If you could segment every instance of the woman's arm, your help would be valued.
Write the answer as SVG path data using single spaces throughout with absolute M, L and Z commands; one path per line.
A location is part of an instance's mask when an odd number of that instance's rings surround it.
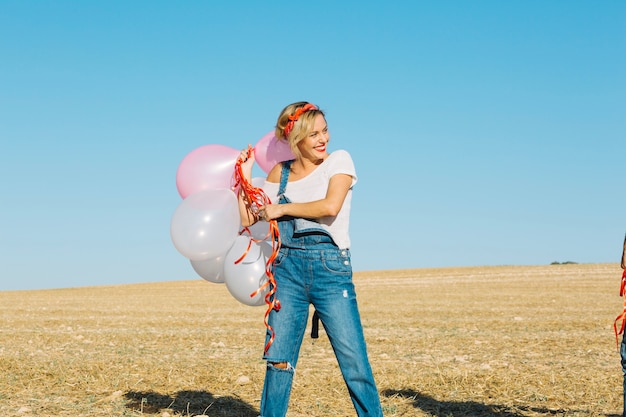
M 622 269 L 626 269 L 626 236 L 624 240 L 624 245 L 622 254 L 621 263 L 621 267 Z
M 295 217 L 311 219 L 337 215 L 341 209 L 348 193 L 352 185 L 352 176 L 345 174 L 336 174 L 330 178 L 327 192 L 324 198 L 319 200 L 303 203 L 272 204 L 261 207 L 260 210 L 261 217 L 266 220 L 276 219 L 286 215 Z
M 259 219 L 258 213 L 252 212 L 251 202 L 249 196 L 245 193 L 243 189 L 240 189 L 237 194 L 240 215 L 242 226 L 247 227 L 252 225 L 258 221 Z M 239 160 L 241 164 L 242 173 L 245 179 L 250 183 L 252 174 L 252 168 L 254 164 L 254 152 L 250 152 L 248 157 L 248 150 L 243 150 L 240 155 Z

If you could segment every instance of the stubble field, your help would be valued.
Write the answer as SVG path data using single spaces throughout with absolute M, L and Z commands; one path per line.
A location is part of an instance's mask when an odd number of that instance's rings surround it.
M 618 293 L 621 271 L 617 264 L 567 265 L 478 267 L 380 271 L 355 273 L 355 281 L 371 361 L 386 416 L 475 416 L 498 417 L 545 416 L 620 416 L 622 404 L 622 376 L 612 323 L 623 307 Z M 0 416 L 178 416 L 257 417 L 265 367 L 262 358 L 265 307 L 245 307 L 229 295 L 225 286 L 200 280 L 51 290 L 0 292 Z M 289 416 L 354 416 L 354 412 L 330 346 L 322 330 L 319 339 L 305 338 L 292 392 Z

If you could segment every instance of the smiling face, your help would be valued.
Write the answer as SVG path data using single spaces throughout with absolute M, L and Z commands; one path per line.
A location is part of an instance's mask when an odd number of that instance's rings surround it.
M 312 128 L 303 139 L 297 143 L 297 147 L 302 158 L 309 159 L 315 161 L 321 159 L 325 159 L 328 154 L 327 151 L 327 145 L 330 139 L 330 135 L 328 129 L 327 122 L 322 114 L 318 114 L 314 117 Z

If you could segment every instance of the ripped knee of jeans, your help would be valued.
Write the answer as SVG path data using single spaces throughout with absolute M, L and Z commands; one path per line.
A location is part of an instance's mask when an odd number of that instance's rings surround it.
M 274 369 L 279 371 L 283 371 L 294 372 L 295 368 L 289 362 L 285 361 L 272 361 L 268 360 L 267 365 L 268 369 Z

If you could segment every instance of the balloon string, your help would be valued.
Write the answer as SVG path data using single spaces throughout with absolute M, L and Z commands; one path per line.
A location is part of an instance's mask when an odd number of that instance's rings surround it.
M 621 283 L 620 288 L 620 294 L 624 299 L 624 305 L 622 313 L 615 319 L 614 324 L 614 328 L 616 339 L 616 343 L 619 349 L 619 343 L 618 336 L 624 332 L 626 325 L 626 268 L 622 275 Z M 618 331 L 617 323 L 621 320 L 621 325 Z
M 273 263 L 277 256 L 281 244 L 278 224 L 276 220 L 269 220 L 269 231 L 267 237 L 271 239 L 272 245 L 272 252 L 265 265 L 265 272 L 268 278 L 264 284 L 250 295 L 251 299 L 267 288 L 269 288 L 264 298 L 264 300 L 268 307 L 265 313 L 264 319 L 264 323 L 270 336 L 265 346 L 264 350 L 265 354 L 275 339 L 275 333 L 268 320 L 270 312 L 273 310 L 280 311 L 280 303 L 275 294 L 277 287 L 273 272 Z M 239 158 L 235 164 L 234 181 L 235 183 L 234 188 L 239 187 L 244 196 L 252 213 L 256 216 L 260 207 L 271 204 L 271 200 L 264 192 L 261 188 L 255 187 L 248 181 L 244 175 L 241 165 L 243 161 Z M 241 262 L 247 254 L 251 246 L 253 240 L 258 241 L 251 237 L 248 247 L 243 255 L 235 261 L 236 264 Z M 248 145 L 247 154 L 248 159 L 251 155 L 253 148 Z M 249 228 L 244 228 L 246 230 L 249 232 Z
M 250 239 L 248 243 L 247 247 L 243 254 L 238 259 L 234 261 L 234 264 L 239 264 L 247 255 L 248 254 L 252 244 L 253 240 L 254 239 Z

